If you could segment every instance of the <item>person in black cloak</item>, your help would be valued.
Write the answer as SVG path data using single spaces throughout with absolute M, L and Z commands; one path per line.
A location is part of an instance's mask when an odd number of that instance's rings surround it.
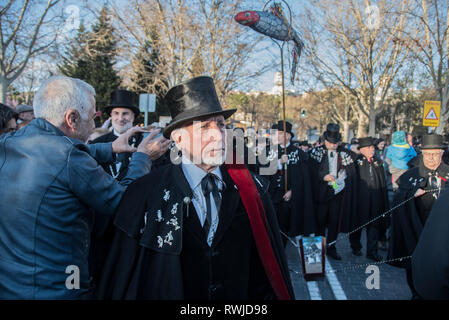
M 92 141 L 93 144 L 111 142 L 115 141 L 119 136 L 123 134 L 133 126 L 133 122 L 140 112 L 139 108 L 135 104 L 136 97 L 132 92 L 125 90 L 116 90 L 111 93 L 111 104 L 104 108 L 104 112 L 111 117 L 112 129 L 110 133 L 99 137 Z M 114 163 L 110 163 L 102 164 L 105 171 L 119 181 L 126 175 L 129 163 L 130 153 L 124 153 L 126 154 L 116 155 Z M 134 137 L 130 144 L 136 148 L 142 139 L 142 135 Z
M 372 137 L 359 138 L 359 147 L 360 153 L 357 157 L 356 161 L 357 175 L 358 180 L 357 187 L 357 224 L 360 226 L 364 225 L 388 210 L 389 205 L 384 170 L 381 160 L 375 154 L 374 141 Z M 367 240 L 367 258 L 376 261 L 381 261 L 382 257 L 378 253 L 378 241 L 381 229 L 386 229 L 385 225 L 387 221 L 385 218 L 381 218 L 366 226 Z M 362 246 L 360 241 L 361 237 L 362 229 L 350 234 L 350 241 L 353 254 L 357 256 L 362 256 L 361 250 Z
M 328 248 L 327 246 L 326 254 L 336 260 L 341 260 L 341 256 L 338 253 L 335 244 L 328 246 L 335 241 L 340 232 L 347 233 L 358 227 L 355 219 L 357 206 L 356 191 L 356 171 L 353 159 L 347 150 L 337 145 L 341 142 L 340 125 L 329 123 L 323 135 L 324 141 L 324 146 L 315 147 L 311 152 L 310 158 L 313 193 L 316 206 L 317 231 L 318 235 L 325 236 L 326 226 L 328 230 L 327 235 Z
M 163 166 L 129 186 L 116 213 L 114 238 L 102 272 L 96 295 L 100 299 L 184 299 L 207 300 L 265 299 L 294 299 L 294 295 L 274 209 L 268 193 L 268 185 L 256 175 L 249 172 L 244 164 L 223 164 L 227 148 L 226 143 L 225 119 L 231 116 L 237 109 L 223 110 L 218 99 L 212 77 L 197 77 L 175 86 L 168 91 L 164 99 L 173 119 L 163 132 L 166 138 L 171 138 L 182 153 L 181 161 Z
M 286 237 L 295 237 L 301 235 L 309 235 L 315 233 L 315 226 L 314 207 L 311 189 L 309 188 L 311 184 L 308 161 L 308 157 L 305 152 L 295 145 L 291 144 L 291 140 L 294 135 L 292 131 L 292 124 L 286 121 L 286 144 L 284 140 L 283 122 L 282 120 L 272 126 L 272 144 L 268 146 L 276 148 L 272 157 L 277 161 L 277 167 L 273 175 L 268 176 L 270 183 L 269 191 L 276 211 L 280 229 L 284 233 L 283 238 L 284 247 L 289 239 Z M 287 192 L 285 189 L 285 173 L 287 173 Z M 285 145 L 287 149 L 285 155 Z
M 413 283 L 417 292 L 421 298 L 435 300 L 449 300 L 449 217 L 448 213 L 449 201 L 449 188 L 446 187 L 435 202 L 423 229 L 418 242 L 412 256 L 412 270 Z
M 435 200 L 439 197 L 441 189 L 445 186 L 449 177 L 449 166 L 442 162 L 442 158 L 445 147 L 442 141 L 442 136 L 437 134 L 433 134 L 423 136 L 422 141 L 422 148 L 423 162 L 417 167 L 411 168 L 400 177 L 398 182 L 399 188 L 396 194 L 393 203 L 393 207 L 407 200 L 411 200 L 394 210 L 391 217 L 391 235 L 388 256 L 388 260 L 411 256 L 420 237 L 423 228 L 430 213 Z M 390 262 L 392 265 L 406 269 L 407 280 L 412 293 L 412 298 L 419 298 L 419 294 L 415 290 L 412 279 L 412 271 L 410 258 Z
M 136 104 L 137 96 L 133 93 L 126 90 L 116 90 L 111 93 L 111 101 L 109 105 L 104 108 L 104 112 L 111 117 L 112 131 L 104 135 L 97 138 L 91 142 L 92 144 L 112 142 L 125 133 L 131 128 L 140 111 Z M 113 228 L 112 221 L 113 217 L 99 214 L 94 214 L 94 221 L 91 236 L 92 240 L 89 255 L 89 268 L 93 283 L 97 283 L 104 261 L 106 257 L 107 250 L 112 240 Z M 121 181 L 127 174 L 132 152 L 127 152 L 114 155 L 114 162 L 110 162 L 101 164 L 104 170 L 116 180 Z M 165 141 L 167 152 L 157 159 L 153 159 L 152 166 L 153 170 L 159 166 L 167 156 L 169 141 Z M 139 133 L 131 138 L 129 142 L 131 146 L 137 148 L 143 139 L 143 134 Z

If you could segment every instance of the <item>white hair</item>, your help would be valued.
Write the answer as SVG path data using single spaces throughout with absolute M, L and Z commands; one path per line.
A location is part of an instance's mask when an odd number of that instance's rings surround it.
M 33 105 L 34 111 L 36 118 L 42 118 L 57 126 L 63 125 L 66 112 L 71 109 L 77 110 L 83 120 L 87 120 L 91 103 L 91 97 L 96 95 L 93 87 L 87 83 L 79 79 L 59 75 L 57 76 L 53 76 L 44 81 L 39 89 L 36 93 L 34 98 Z

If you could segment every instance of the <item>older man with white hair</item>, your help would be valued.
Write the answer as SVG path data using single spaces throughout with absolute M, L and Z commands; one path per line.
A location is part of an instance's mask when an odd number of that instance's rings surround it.
M 185 299 L 196 300 L 293 299 L 294 295 L 284 254 L 278 226 L 268 190 L 268 184 L 263 178 L 249 172 L 245 165 L 224 163 L 228 144 L 225 122 L 236 110 L 222 110 L 212 77 L 197 77 L 175 86 L 168 91 L 164 99 L 173 119 L 163 132 L 166 138 L 171 138 L 182 155 L 180 163 L 170 163 L 155 170 L 149 175 L 130 185 L 117 211 L 115 222 L 116 229 L 110 250 L 98 286 L 97 297 L 107 299 Z M 178 152 L 173 152 L 173 160 L 177 160 Z M 230 145 L 228 151 L 233 151 Z
M 63 76 L 54 76 L 44 82 L 34 97 L 34 108 L 36 119 L 22 130 L 2 136 L 0 140 L 0 185 L 5 186 L 0 193 L 0 299 L 74 299 L 89 298 L 92 290 L 88 266 L 88 256 L 90 244 L 90 232 L 93 222 L 92 210 L 105 215 L 113 215 L 126 189 L 126 185 L 149 172 L 151 168 L 151 160 L 156 159 L 167 150 L 169 143 L 162 139 L 154 139 L 157 133 L 153 132 L 135 149 L 128 145 L 128 139 L 134 134 L 143 130 L 134 128 L 114 142 L 87 146 L 84 143 L 94 128 L 95 106 L 95 90 L 84 81 Z M 127 177 L 119 183 L 105 173 L 100 164 L 112 160 L 113 153 L 134 152 Z
M 388 256 L 389 260 L 396 259 L 390 263 L 406 269 L 407 280 L 412 294 L 412 298 L 416 300 L 420 296 L 415 287 L 413 281 L 412 265 L 410 259 L 397 259 L 403 257 L 409 257 L 413 254 L 427 220 L 431 215 L 432 208 L 442 192 L 448 186 L 447 181 L 449 178 L 449 166 L 442 161 L 443 152 L 447 147 L 443 142 L 443 136 L 436 134 L 431 134 L 422 136 L 422 144 L 421 148 L 423 161 L 417 166 L 408 170 L 398 178 L 398 184 L 399 188 L 396 194 L 393 202 L 393 206 L 403 203 L 392 213 L 391 226 L 391 235 Z M 435 252 L 433 248 L 427 248 L 427 250 Z M 414 197 L 413 201 L 407 200 Z M 432 278 L 435 275 L 430 273 Z

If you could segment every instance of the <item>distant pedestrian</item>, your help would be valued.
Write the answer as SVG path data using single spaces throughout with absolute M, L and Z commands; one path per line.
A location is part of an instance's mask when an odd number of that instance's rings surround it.
M 417 154 L 413 147 L 408 144 L 406 140 L 406 133 L 403 131 L 398 131 L 393 133 L 393 143 L 388 148 L 385 161 L 388 163 L 390 172 L 392 177 L 393 188 L 397 190 L 398 186 L 396 182 L 401 175 L 409 169 L 408 162 L 416 156 Z
M 15 131 L 17 127 L 18 114 L 11 108 L 5 105 L 0 103 L 0 136 L 3 134 L 10 132 Z

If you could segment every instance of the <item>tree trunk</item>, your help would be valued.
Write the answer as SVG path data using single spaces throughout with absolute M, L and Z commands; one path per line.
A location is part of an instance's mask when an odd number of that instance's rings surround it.
M 375 135 L 376 129 L 376 116 L 374 111 L 371 111 L 369 117 L 369 130 L 368 135 L 372 137 L 376 136 Z
M 0 103 L 6 104 L 6 103 L 7 96 L 6 95 L 8 87 L 10 83 L 10 81 L 3 77 L 0 77 Z
M 366 135 L 364 127 L 365 123 L 365 116 L 361 111 L 359 117 L 358 121 L 357 136 L 358 138 L 362 137 Z
M 447 122 L 449 118 L 449 109 L 448 111 L 449 105 L 449 81 L 447 81 L 448 83 L 446 87 L 442 90 L 441 95 L 441 103 L 442 101 L 441 107 L 440 126 L 436 128 L 435 133 L 442 135 Z
M 343 124 L 343 141 L 348 142 L 349 142 L 349 128 L 350 122 L 348 121 L 344 121 Z

